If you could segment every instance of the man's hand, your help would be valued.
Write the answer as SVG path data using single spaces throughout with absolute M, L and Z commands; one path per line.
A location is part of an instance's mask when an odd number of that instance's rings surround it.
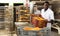
M 45 18 L 45 22 L 50 23 L 52 23 L 53 25 L 53 20 L 49 21 L 46 19 Z

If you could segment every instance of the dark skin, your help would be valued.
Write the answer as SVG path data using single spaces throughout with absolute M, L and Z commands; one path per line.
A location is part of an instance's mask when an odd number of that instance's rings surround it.
M 49 4 L 48 3 L 44 3 L 44 8 L 46 12 L 49 6 Z M 45 20 L 46 22 L 51 23 L 53 24 L 53 20 L 51 19 L 49 22 L 46 18 Z
M 48 9 L 49 5 L 50 4 L 44 3 L 44 7 L 45 11 Z

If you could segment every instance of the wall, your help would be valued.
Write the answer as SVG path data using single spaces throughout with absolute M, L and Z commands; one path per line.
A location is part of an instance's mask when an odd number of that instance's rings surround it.
M 23 0 L 0 0 L 0 3 L 23 3 Z
M 56 19 L 60 19 L 60 1 L 55 1 L 54 3 L 53 1 L 52 8 L 55 13 L 55 17 Z

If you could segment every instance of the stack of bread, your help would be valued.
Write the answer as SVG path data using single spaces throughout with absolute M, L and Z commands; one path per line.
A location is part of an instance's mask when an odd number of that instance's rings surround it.
M 41 28 L 46 27 L 47 22 L 45 20 L 41 15 L 36 15 L 34 16 L 33 14 L 32 19 L 32 24 L 36 27 L 37 27 Z

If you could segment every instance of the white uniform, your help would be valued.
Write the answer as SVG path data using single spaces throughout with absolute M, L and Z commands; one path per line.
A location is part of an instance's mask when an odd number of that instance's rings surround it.
M 43 18 L 47 19 L 48 21 L 53 20 L 54 20 L 54 13 L 53 12 L 49 7 L 45 12 L 43 8 L 41 11 L 41 14 Z M 51 23 L 47 23 L 47 27 L 51 28 Z

